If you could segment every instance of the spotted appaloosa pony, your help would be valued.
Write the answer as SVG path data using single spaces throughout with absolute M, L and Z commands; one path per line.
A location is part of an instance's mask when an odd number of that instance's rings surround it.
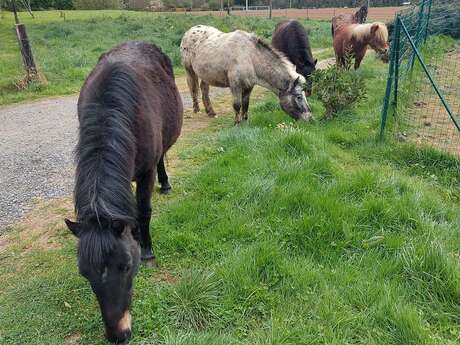
M 278 51 L 254 35 L 243 31 L 236 31 L 229 33 L 224 33 L 210 26 L 198 25 L 187 31 L 182 39 L 181 46 L 182 63 L 186 71 L 187 81 L 193 100 L 193 107 L 195 112 L 199 112 L 198 96 L 199 92 L 198 88 L 199 80 L 204 105 L 208 116 L 215 116 L 209 97 L 209 86 L 229 87 L 233 96 L 233 107 L 235 111 L 235 124 L 238 125 L 242 119 L 247 119 L 250 95 L 255 85 L 260 85 L 274 92 L 279 98 L 282 109 L 295 119 L 307 120 L 311 118 L 311 113 L 303 89 L 306 80 L 296 72 L 294 65 Z
M 388 52 L 389 48 L 387 27 L 384 23 L 376 22 L 377 23 L 361 24 L 354 24 L 341 26 L 335 33 L 333 44 L 336 56 L 337 64 L 340 66 L 346 66 L 346 57 L 348 53 L 355 61 L 354 68 L 358 69 L 369 47 L 376 51 L 378 55 L 384 62 L 388 62 Z
M 306 94 L 310 96 L 312 87 L 311 74 L 315 71 L 317 60 L 313 58 L 313 56 L 310 45 L 308 35 L 302 24 L 295 20 L 289 20 L 278 23 L 274 31 L 272 37 L 272 46 L 284 54 L 296 67 L 296 72 L 302 75 L 306 79 L 307 83 Z
M 170 190 L 163 157 L 179 136 L 181 130 L 183 113 L 182 101 L 175 84 L 172 66 L 169 58 L 154 45 L 138 42 L 129 42 L 120 45 L 103 55 L 84 83 L 78 102 L 79 138 L 76 150 L 76 180 L 74 194 L 76 223 L 66 219 L 67 226 L 78 239 L 78 264 L 80 273 L 88 280 L 99 302 L 108 340 L 118 343 L 124 342 L 131 335 L 131 319 L 129 311 L 131 300 L 133 278 L 137 271 L 141 259 L 152 262 L 154 258 L 149 228 L 151 213 L 151 198 L 154 181 L 157 172 L 163 192 Z M 136 198 L 133 194 L 131 181 L 136 181 Z
M 331 29 L 333 38 L 334 34 L 338 27 L 342 26 L 343 25 L 358 24 L 362 24 L 366 22 L 368 13 L 368 9 L 367 2 L 365 4 L 360 7 L 358 11 L 353 14 L 341 14 L 337 15 L 332 18 L 332 22 Z

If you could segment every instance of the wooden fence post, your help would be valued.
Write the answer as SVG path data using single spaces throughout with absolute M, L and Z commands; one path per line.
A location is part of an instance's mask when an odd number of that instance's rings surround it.
M 20 48 L 21 53 L 24 65 L 26 72 L 26 78 L 25 83 L 26 85 L 30 82 L 38 79 L 38 75 L 36 66 L 34 61 L 31 47 L 26 30 L 25 25 L 20 23 L 17 13 L 16 4 L 15 0 L 12 1 L 14 15 L 16 24 L 16 34 Z

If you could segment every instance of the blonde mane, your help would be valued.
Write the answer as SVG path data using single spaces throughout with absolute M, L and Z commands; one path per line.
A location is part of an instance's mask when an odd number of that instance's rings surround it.
M 360 24 L 356 24 L 353 26 L 352 33 L 353 38 L 359 41 L 361 41 L 364 39 L 369 37 L 371 33 L 371 29 L 373 25 L 378 25 L 378 29 L 376 32 L 377 39 L 382 42 L 387 42 L 389 36 L 387 28 L 385 24 L 381 22 L 373 22 L 375 23 Z

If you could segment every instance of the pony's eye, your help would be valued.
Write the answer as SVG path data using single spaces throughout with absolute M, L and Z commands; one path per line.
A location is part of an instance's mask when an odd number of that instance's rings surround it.
M 130 266 L 129 265 L 121 264 L 119 265 L 118 266 L 118 270 L 121 272 L 128 272 L 130 268 Z

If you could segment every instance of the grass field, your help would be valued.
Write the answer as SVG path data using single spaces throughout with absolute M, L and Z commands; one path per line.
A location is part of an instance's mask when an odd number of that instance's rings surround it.
M 354 110 L 338 114 L 337 119 L 306 124 L 292 123 L 271 96 L 250 108 L 251 120 L 240 128 L 233 128 L 231 115 L 220 117 L 208 128 L 187 138 L 173 152 L 177 165 L 173 180 L 174 193 L 166 197 L 154 196 L 154 217 L 151 228 L 161 269 L 142 268 L 136 279 L 133 307 L 134 336 L 130 344 L 204 345 L 211 344 L 272 345 L 279 344 L 454 345 L 460 342 L 460 186 L 460 161 L 431 149 L 396 142 L 376 143 L 380 109 L 388 67 L 370 57 L 358 72 L 365 77 L 369 97 Z M 69 201 L 42 206 L 29 223 L 11 226 L 9 238 L 3 239 L 0 270 L 0 343 L 5 345 L 32 344 L 104 344 L 99 310 L 88 283 L 77 274 L 75 241 L 65 228 L 61 218 L 73 214 Z M 37 24 L 36 32 L 53 37 L 60 31 L 54 24 Z M 313 110 L 319 119 L 324 108 L 312 99 Z M 143 22 L 125 16 L 104 21 Z M 76 66 L 76 76 L 87 68 Z M 95 39 L 91 46 L 103 46 Z
M 393 141 L 375 142 L 388 66 L 368 56 L 359 72 L 366 80 L 368 98 L 355 109 L 341 113 L 332 121 L 322 121 L 323 106 L 312 97 L 311 104 L 317 119 L 314 123 L 293 123 L 279 108 L 277 100 L 271 96 L 251 105 L 249 122 L 238 128 L 232 127 L 232 113 L 212 120 L 211 126 L 185 136 L 169 155 L 173 165 L 173 192 L 167 196 L 154 195 L 154 215 L 151 228 L 160 269 L 142 268 L 136 278 L 133 305 L 134 333 L 130 345 L 293 345 L 304 344 L 345 345 L 457 345 L 460 341 L 460 160 L 431 149 Z M 74 216 L 70 198 L 42 204 L 23 222 L 10 226 L 0 240 L 0 345 L 105 344 L 99 309 L 88 283 L 77 273 L 75 241 L 61 219 Z M 228 30 L 239 27 L 268 38 L 275 23 L 261 18 L 221 18 L 186 16 L 165 16 L 124 12 L 69 12 L 65 22 L 54 12 L 45 12 L 27 21 L 37 58 L 50 84 L 23 92 L 14 90 L 11 75 L 21 76 L 9 17 L 0 21 L 0 103 L 78 91 L 82 80 L 101 52 L 114 44 L 129 38 L 143 39 L 158 43 L 178 65 L 178 44 L 181 33 L 194 23 L 203 22 Z M 314 48 L 327 47 L 330 42 L 328 24 L 308 23 L 318 32 L 312 37 Z
M 74 93 L 78 92 L 84 79 L 101 54 L 115 45 L 128 40 L 142 40 L 157 44 L 170 57 L 180 73 L 180 58 L 179 45 L 184 32 L 195 24 L 205 24 L 214 26 L 224 31 L 240 29 L 252 32 L 269 40 L 276 23 L 281 19 L 271 20 L 260 18 L 223 17 L 184 15 L 161 15 L 149 13 L 124 11 L 68 11 L 64 20 L 58 11 L 37 12 L 34 20 L 26 14 L 21 14 L 21 18 L 26 24 L 32 44 L 36 62 L 40 71 L 47 78 L 48 84 L 38 83 L 25 90 L 18 90 L 17 85 L 24 76 L 22 64 L 15 35 L 13 18 L 11 14 L 6 14 L 0 22 L 0 105 L 39 97 Z M 310 29 L 310 37 L 313 48 L 331 47 L 330 30 L 328 22 L 304 21 L 305 25 Z

